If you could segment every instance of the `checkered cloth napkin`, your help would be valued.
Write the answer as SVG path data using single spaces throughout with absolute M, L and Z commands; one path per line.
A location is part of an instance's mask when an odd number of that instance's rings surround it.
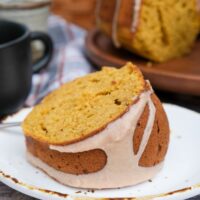
M 43 70 L 38 74 L 34 74 L 32 82 L 32 88 L 29 96 L 26 102 L 26 106 L 32 106 L 39 102 L 41 99 L 51 91 L 57 88 L 66 82 L 70 81 L 76 78 L 84 75 L 89 73 L 94 70 L 91 65 L 87 60 L 84 55 L 84 41 L 86 33 L 83 29 L 80 28 L 75 25 L 68 23 L 60 17 L 56 16 L 50 16 L 48 23 L 48 31 L 53 40 L 54 46 L 54 54 L 52 59 L 49 65 Z

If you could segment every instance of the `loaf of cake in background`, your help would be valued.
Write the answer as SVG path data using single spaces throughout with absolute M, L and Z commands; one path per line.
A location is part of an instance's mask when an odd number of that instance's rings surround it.
M 138 55 L 156 62 L 163 62 L 178 57 L 182 56 L 190 52 L 199 32 L 200 17 L 198 10 L 198 0 L 129 0 L 98 0 L 97 11 L 97 25 L 100 30 L 111 37 L 116 47 L 120 47 L 121 46 L 129 50 Z

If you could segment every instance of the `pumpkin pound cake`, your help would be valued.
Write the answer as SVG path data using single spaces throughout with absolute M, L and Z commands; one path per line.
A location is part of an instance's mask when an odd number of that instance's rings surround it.
M 169 127 L 166 115 L 161 103 L 153 91 L 149 82 L 145 81 L 139 69 L 131 63 L 128 63 L 120 69 L 105 67 L 102 70 L 77 79 L 64 85 L 47 96 L 40 104 L 36 106 L 23 122 L 23 129 L 25 134 L 27 149 L 27 157 L 28 161 L 45 172 L 50 176 L 61 183 L 70 186 L 84 188 L 92 188 L 96 189 L 124 187 L 140 183 L 152 178 L 161 170 L 168 147 L 169 139 Z
M 116 48 L 121 46 L 140 56 L 156 62 L 164 62 L 184 55 L 190 52 L 199 33 L 200 18 L 199 11 L 200 5 L 199 0 L 99 0 L 97 8 L 97 27 L 111 38 Z

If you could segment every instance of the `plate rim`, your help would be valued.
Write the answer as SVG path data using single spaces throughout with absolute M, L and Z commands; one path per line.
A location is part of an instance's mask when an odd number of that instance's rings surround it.
M 1 170 L 0 171 L 0 181 L 9 187 L 17 191 L 29 196 L 37 198 L 41 198 L 40 194 L 43 198 L 50 195 L 56 198 L 61 199 L 67 199 L 69 198 L 73 200 L 85 200 L 83 199 L 92 200 L 113 200 L 117 198 L 102 197 L 103 198 L 95 197 L 91 197 L 87 196 L 83 197 L 78 197 L 80 196 L 75 197 L 72 195 L 66 193 L 62 193 L 51 190 L 46 189 L 37 187 L 36 186 L 32 186 L 23 182 L 19 181 L 15 178 L 5 173 Z M 161 193 L 153 195 L 147 195 L 139 197 L 128 197 L 128 200 L 144 200 L 160 199 L 164 198 L 173 197 L 176 195 L 188 195 L 189 197 L 193 197 L 192 193 L 196 190 L 199 191 L 197 195 L 200 194 L 200 183 L 177 190 L 176 190 L 164 193 Z M 121 197 L 116 199 L 119 200 L 127 200 L 127 197 Z M 32 191 L 31 193 L 29 192 Z

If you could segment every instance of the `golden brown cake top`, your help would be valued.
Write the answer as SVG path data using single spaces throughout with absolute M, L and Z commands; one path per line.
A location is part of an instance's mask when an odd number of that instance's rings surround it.
M 70 144 L 84 139 L 98 133 L 99 131 L 103 129 L 111 122 L 125 113 L 133 102 L 134 97 L 137 97 L 145 88 L 145 81 L 139 69 L 131 63 L 128 63 L 120 69 L 104 67 L 102 71 L 96 72 L 77 79 L 64 85 L 47 96 L 43 100 L 40 104 L 36 106 L 33 110 L 27 117 L 22 125 L 25 135 L 29 136 L 39 141 L 44 142 L 49 144 L 60 145 Z

